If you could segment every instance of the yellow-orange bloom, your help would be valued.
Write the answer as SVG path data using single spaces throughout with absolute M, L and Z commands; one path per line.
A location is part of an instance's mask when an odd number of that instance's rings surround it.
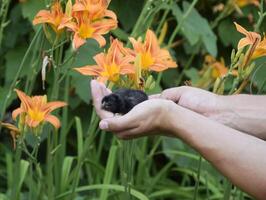
M 240 49 L 248 45 L 253 45 L 255 46 L 259 44 L 261 40 L 261 37 L 258 33 L 254 32 L 247 31 L 247 30 L 235 22 L 234 23 L 236 27 L 237 31 L 245 35 L 246 37 L 241 39 L 238 44 L 238 49 Z
M 89 18 L 93 20 L 101 18 L 108 16 L 112 18 L 117 18 L 113 16 L 117 16 L 111 11 L 106 9 L 108 8 L 109 2 L 106 0 L 76 0 L 75 4 L 73 6 L 73 12 L 87 12 Z
M 61 33 L 62 31 L 61 27 L 60 29 L 59 27 L 63 20 L 64 19 L 68 17 L 64 14 L 64 13 L 60 3 L 58 0 L 56 0 L 51 7 L 50 11 L 46 10 L 40 10 L 35 17 L 33 21 L 33 25 L 48 23 L 56 33 Z
M 21 101 L 21 106 L 13 111 L 12 114 L 12 118 L 15 119 L 18 115 L 22 115 L 25 119 L 25 124 L 32 128 L 34 128 L 46 121 L 52 124 L 55 128 L 59 128 L 60 126 L 60 122 L 58 118 L 53 115 L 49 114 L 56 109 L 68 105 L 64 102 L 58 101 L 48 103 L 46 95 L 42 96 L 34 96 L 32 97 L 28 96 L 23 92 L 19 90 L 15 89 L 16 92 L 18 96 Z
M 255 49 L 254 53 L 252 55 L 251 59 L 255 59 L 263 56 L 266 56 L 266 37 L 264 36 L 263 40 L 259 43 Z
M 234 0 L 234 3 L 240 7 L 243 7 L 250 4 L 253 4 L 257 6 L 259 5 L 259 0 Z
M 117 19 L 115 15 L 106 16 L 110 18 L 104 18 L 92 21 L 88 16 L 89 15 L 85 13 L 81 13 L 77 12 L 79 13 L 74 13 L 74 21 L 72 20 L 67 20 L 58 27 L 61 28 L 68 27 L 70 30 L 74 32 L 73 43 L 73 47 L 76 49 L 83 45 L 86 41 L 86 39 L 91 38 L 95 39 L 99 44 L 102 48 L 106 43 L 105 39 L 102 35 L 106 34 L 111 30 L 117 28 Z
M 100 53 L 95 56 L 94 57 L 94 61 L 95 59 L 97 65 L 87 66 L 76 68 L 74 69 L 76 70 L 82 74 L 85 75 L 93 76 L 97 76 L 99 81 L 104 82 L 108 80 L 113 82 L 117 82 L 119 79 L 120 75 L 131 74 L 135 73 L 134 68 L 132 62 L 134 61 L 134 57 L 128 54 L 127 53 L 127 49 L 124 48 L 122 43 L 116 39 L 112 42 L 112 43 L 107 53 Z
M 134 50 L 133 52 L 132 50 L 132 54 L 136 56 L 139 54 L 141 57 L 141 66 L 142 70 L 150 70 L 159 72 L 167 69 L 168 68 L 173 68 L 177 67 L 177 63 L 173 61 L 168 50 L 160 48 L 160 46 L 156 37 L 156 36 L 153 31 L 149 30 L 148 30 L 146 34 L 146 37 L 144 42 L 143 43 L 140 37 L 137 41 L 133 38 L 129 38 L 129 39 L 133 46 Z
M 210 66 L 212 68 L 211 75 L 214 78 L 223 77 L 228 73 L 228 69 L 225 65 L 224 61 L 223 60 L 219 61 L 218 61 L 213 57 L 211 55 L 207 55 L 206 57 L 205 55 L 205 61 L 206 65 Z M 232 73 L 233 76 L 237 76 L 237 70 L 233 70 Z

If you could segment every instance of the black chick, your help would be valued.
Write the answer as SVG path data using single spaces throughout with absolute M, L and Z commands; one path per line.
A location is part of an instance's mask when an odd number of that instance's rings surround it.
M 119 89 L 111 94 L 106 96 L 102 99 L 102 109 L 109 111 L 113 113 L 125 114 L 129 112 L 134 106 L 148 99 L 148 96 L 143 91 L 130 89 Z

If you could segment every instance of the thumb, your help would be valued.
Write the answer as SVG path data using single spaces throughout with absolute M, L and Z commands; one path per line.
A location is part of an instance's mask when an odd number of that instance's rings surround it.
M 136 120 L 132 120 L 129 114 L 125 114 L 127 115 L 120 116 L 116 116 L 111 118 L 107 118 L 100 121 L 99 125 L 100 129 L 107 131 L 116 132 L 118 132 L 133 128 L 135 128 L 136 127 L 134 121 Z

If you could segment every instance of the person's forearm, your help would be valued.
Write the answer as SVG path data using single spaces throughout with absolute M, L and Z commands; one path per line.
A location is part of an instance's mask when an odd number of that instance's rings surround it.
M 229 96 L 219 96 L 219 102 L 217 115 L 212 117 L 217 121 L 233 128 L 241 131 L 255 136 L 265 140 L 266 138 L 266 96 L 250 95 L 233 95 Z
M 258 199 L 265 199 L 266 195 L 266 159 L 265 155 L 266 149 L 266 144 L 264 141 L 252 136 L 240 132 L 220 124 L 194 112 L 178 106 L 170 111 L 169 118 L 170 116 L 169 126 L 176 136 L 180 138 L 197 150 L 208 160 L 222 173 L 226 176 L 236 185 L 245 191 Z

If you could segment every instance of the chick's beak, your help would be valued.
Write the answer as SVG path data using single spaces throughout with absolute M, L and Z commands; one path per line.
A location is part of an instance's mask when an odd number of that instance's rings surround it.
M 106 105 L 106 102 L 102 102 L 101 107 L 101 109 L 104 109 Z

